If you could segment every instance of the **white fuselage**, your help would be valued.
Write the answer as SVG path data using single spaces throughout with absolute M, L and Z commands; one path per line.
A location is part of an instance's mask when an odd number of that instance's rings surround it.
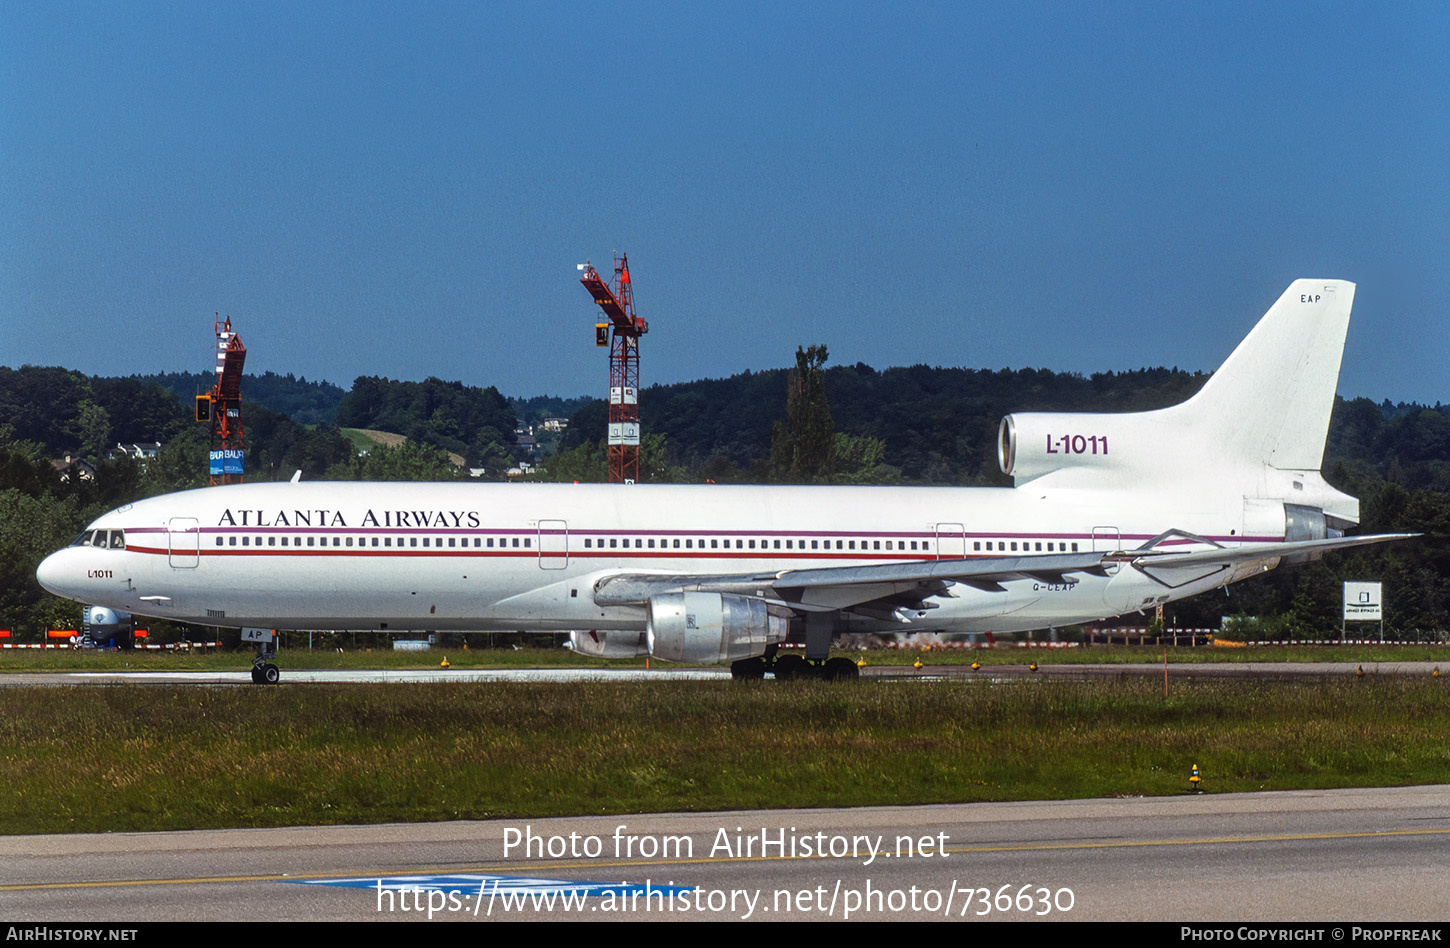
M 1243 493 L 1199 491 L 1188 497 L 1160 492 L 1033 488 L 945 488 L 347 483 L 236 484 L 138 501 L 103 516 L 89 530 L 124 531 L 124 549 L 72 545 L 46 559 L 38 574 L 45 588 L 73 599 L 145 615 L 210 626 L 374 630 L 644 630 L 643 606 L 595 604 L 594 583 L 618 573 L 706 576 L 918 561 L 1127 550 L 1171 529 L 1226 545 L 1284 540 L 1283 516 L 1246 523 Z M 993 590 L 955 583 L 927 609 L 885 617 L 842 615 L 840 628 L 864 631 L 1009 632 L 1089 621 L 1188 596 L 1273 567 L 1271 558 L 1170 588 L 1127 566 L 1064 580 L 1014 579 Z M 1198 549 L 1192 540 L 1176 539 L 1171 549 Z

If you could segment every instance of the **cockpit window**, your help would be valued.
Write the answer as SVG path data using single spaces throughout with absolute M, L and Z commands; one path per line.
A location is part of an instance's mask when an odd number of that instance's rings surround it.
M 124 530 L 88 530 L 80 534 L 72 543 L 71 546 L 84 547 L 93 547 L 125 550 Z

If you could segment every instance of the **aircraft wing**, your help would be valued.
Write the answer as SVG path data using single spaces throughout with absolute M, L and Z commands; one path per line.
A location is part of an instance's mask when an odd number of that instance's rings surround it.
M 1290 542 L 1246 544 L 1234 547 L 1178 552 L 1154 548 L 1163 536 L 1136 550 L 1027 556 L 994 556 L 932 561 L 716 575 L 623 572 L 606 576 L 595 584 L 594 599 L 600 605 L 642 604 L 658 594 L 683 591 L 713 592 L 752 597 L 800 612 L 869 608 L 889 610 L 931 608 L 928 598 L 950 594 L 949 583 L 963 584 L 986 592 L 1004 592 L 1003 582 L 1024 579 L 1053 584 L 1072 583 L 1074 574 L 1106 576 L 1126 563 L 1170 588 L 1247 563 L 1311 556 L 1327 551 L 1413 537 L 1417 534 L 1391 534 Z
M 1031 578 L 1054 583 L 1067 582 L 1070 573 L 1093 573 L 1106 576 L 1102 552 L 1040 556 L 989 557 L 739 574 L 710 575 L 621 573 L 606 577 L 596 584 L 594 598 L 601 605 L 640 604 L 658 594 L 680 591 L 705 591 L 755 597 L 802 612 L 838 610 L 873 602 L 887 608 L 925 608 L 928 597 L 949 594 L 948 582 L 962 583 L 988 591 L 1001 591 L 1005 580 Z

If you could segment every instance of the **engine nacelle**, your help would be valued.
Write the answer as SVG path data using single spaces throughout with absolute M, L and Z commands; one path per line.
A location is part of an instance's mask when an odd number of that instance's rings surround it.
M 1147 416 L 1151 414 L 1058 413 L 1014 413 L 1003 417 L 999 429 L 999 463 L 1003 472 L 1021 483 L 1064 468 L 1131 469 L 1153 459 L 1150 452 L 1161 449 L 1162 440 L 1154 437 L 1155 424 Z
M 1288 542 L 1297 542 L 1319 540 L 1342 535 L 1341 531 L 1331 530 L 1324 511 L 1316 507 L 1287 503 L 1274 499 L 1246 498 L 1244 504 L 1244 518 L 1242 535 L 1246 538 L 1277 538 L 1281 536 Z
M 764 601 L 749 597 L 700 592 L 679 592 L 654 596 L 648 601 L 647 634 L 649 654 L 669 661 L 692 664 L 718 664 L 762 655 L 768 645 L 784 641 L 787 630 L 787 619 L 770 614 Z
M 641 657 L 649 654 L 645 633 L 630 631 L 610 630 L 604 631 L 583 630 L 570 632 L 568 647 L 577 653 L 596 658 L 620 658 L 624 659 Z
M 132 614 L 102 606 L 86 605 L 83 610 L 83 628 L 94 637 L 102 637 L 114 635 L 121 632 L 130 632 Z
M 1286 503 L 1284 507 L 1286 525 L 1285 530 L 1285 540 L 1291 542 L 1326 539 L 1331 535 L 1327 524 L 1325 512 L 1318 508 Z M 1339 531 L 1335 531 L 1335 535 L 1343 535 Z

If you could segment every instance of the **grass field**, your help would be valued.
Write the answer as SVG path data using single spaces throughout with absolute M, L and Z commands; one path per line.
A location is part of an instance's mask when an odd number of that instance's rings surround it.
M 657 683 L 329 685 L 278 688 L 114 686 L 0 688 L 1 831 L 8 833 L 144 830 L 755 808 L 928 803 L 1182 793 L 1192 764 L 1201 765 L 1209 792 L 1450 782 L 1450 707 L 1446 680 L 1373 677 L 1326 682 L 1188 681 L 1165 700 L 1155 681 L 988 683 L 662 682 Z

